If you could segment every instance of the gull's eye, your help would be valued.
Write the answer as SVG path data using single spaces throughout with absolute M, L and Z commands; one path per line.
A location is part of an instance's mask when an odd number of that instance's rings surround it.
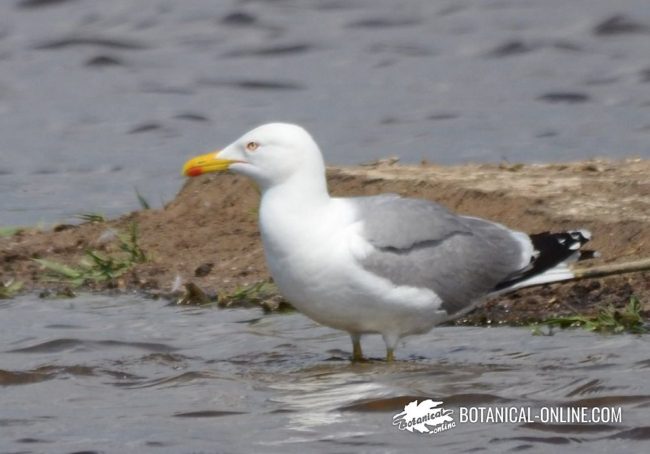
M 246 144 L 246 149 L 249 151 L 255 151 L 259 148 L 259 144 L 257 142 L 251 141 Z

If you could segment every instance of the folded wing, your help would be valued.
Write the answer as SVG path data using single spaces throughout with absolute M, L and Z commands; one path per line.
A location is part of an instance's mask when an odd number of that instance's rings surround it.
M 363 225 L 362 234 L 365 240 L 373 246 L 370 252 L 356 258 L 366 270 L 389 280 L 396 286 L 410 286 L 427 288 L 435 292 L 443 301 L 442 308 L 451 315 L 461 312 L 471 307 L 475 302 L 495 289 L 499 283 L 528 266 L 533 254 L 533 247 L 527 235 L 510 230 L 499 224 L 476 218 L 455 215 L 440 205 L 425 200 L 404 198 L 391 194 L 348 199 L 354 206 L 358 219 Z

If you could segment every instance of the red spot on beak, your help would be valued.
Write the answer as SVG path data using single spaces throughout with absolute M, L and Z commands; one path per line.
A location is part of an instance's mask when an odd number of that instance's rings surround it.
M 189 169 L 188 169 L 186 173 L 187 176 L 191 177 L 195 177 L 201 175 L 203 172 L 202 168 L 198 167 L 193 167 Z

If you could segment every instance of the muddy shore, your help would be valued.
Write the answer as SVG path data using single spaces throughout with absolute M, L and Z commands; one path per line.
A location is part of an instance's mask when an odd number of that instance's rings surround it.
M 137 223 L 140 245 L 149 258 L 145 263 L 138 264 L 113 282 L 88 283 L 81 287 L 93 290 L 141 291 L 154 295 L 169 295 L 183 283 L 192 282 L 210 295 L 228 295 L 237 290 L 269 279 L 257 228 L 258 192 L 246 179 L 233 175 L 208 175 L 188 180 L 175 199 L 159 210 L 142 210 L 109 221 L 59 225 L 47 231 L 27 228 L 0 239 L 0 279 L 4 282 L 12 279 L 23 283 L 23 292 L 63 289 L 67 284 L 47 281 L 45 270 L 32 259 L 40 258 L 76 266 L 89 249 L 109 255 L 118 253 L 114 232 L 127 232 L 131 223 Z M 470 165 L 443 167 L 424 163 L 419 166 L 402 166 L 388 160 L 364 166 L 331 168 L 327 171 L 332 195 L 365 195 L 389 192 L 434 200 L 458 212 L 488 218 L 527 232 L 587 227 L 594 234 L 591 247 L 601 253 L 601 257 L 582 264 L 586 266 L 626 262 L 650 257 L 650 161 L 637 159 L 621 161 L 598 160 L 563 164 L 537 165 Z M 604 305 L 625 306 L 632 295 L 639 298 L 647 315 L 650 308 L 650 271 L 632 274 L 536 287 L 491 300 L 464 318 L 460 323 L 526 323 L 564 314 L 590 314 Z M 267 293 L 264 298 L 279 299 Z

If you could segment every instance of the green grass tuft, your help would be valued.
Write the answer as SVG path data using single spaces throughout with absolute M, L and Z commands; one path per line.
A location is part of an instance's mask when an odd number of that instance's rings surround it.
M 136 186 L 135 188 L 134 186 L 135 193 L 139 203 L 142 209 L 147 210 L 149 210 L 151 207 L 149 203 L 139 191 Z
M 138 224 L 135 222 L 130 222 L 128 235 L 118 234 L 118 238 L 120 243 L 119 246 L 121 250 L 128 254 L 129 261 L 133 263 L 143 263 L 147 261 L 148 257 L 142 248 L 139 243 L 139 233 Z
M 287 303 L 281 296 L 275 284 L 268 281 L 261 281 L 255 283 L 238 287 L 232 293 L 219 295 L 218 301 L 219 307 L 260 307 L 266 312 L 286 312 L 293 311 L 292 306 Z
M 85 256 L 80 262 L 79 266 L 75 267 L 44 259 L 32 259 L 47 270 L 51 281 L 63 282 L 73 287 L 78 287 L 87 283 L 113 282 L 137 264 L 146 262 L 148 257 L 138 242 L 138 229 L 136 223 L 131 223 L 128 234 L 117 234 L 121 254 L 106 255 L 94 250 L 85 250 Z
M 223 299 L 234 302 L 253 302 L 261 300 L 268 294 L 269 294 L 272 287 L 272 284 L 266 281 L 261 281 L 253 284 L 237 287 L 232 293 L 222 296 Z
M 99 213 L 92 212 L 88 212 L 86 213 L 82 213 L 75 215 L 75 218 L 82 220 L 83 222 L 94 223 L 102 223 L 106 222 L 106 218 L 103 214 Z
M 548 334 L 552 334 L 552 328 L 557 327 L 564 329 L 577 327 L 590 331 L 604 333 L 629 333 L 640 334 L 650 332 L 650 327 L 643 317 L 640 302 L 637 297 L 631 297 L 627 306 L 621 310 L 616 308 L 611 305 L 598 310 L 597 314 L 591 316 L 579 315 L 573 315 L 550 318 L 545 320 L 539 324 L 535 324 L 531 326 L 534 335 L 544 334 L 541 330 L 540 325 L 546 325 L 550 329 Z

